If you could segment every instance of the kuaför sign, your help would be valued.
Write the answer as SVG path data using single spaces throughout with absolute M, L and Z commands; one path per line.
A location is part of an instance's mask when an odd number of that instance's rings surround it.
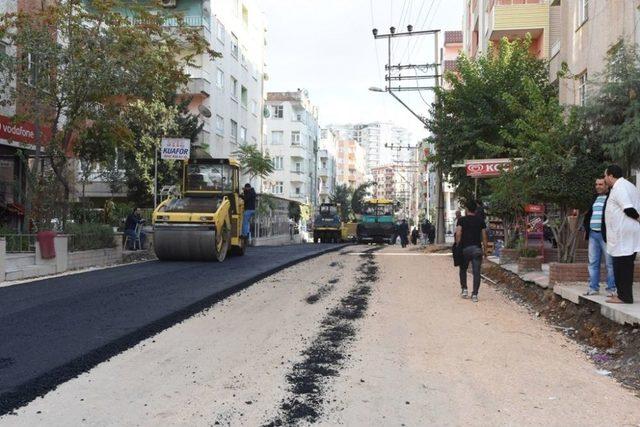
M 190 156 L 190 140 L 183 138 L 163 138 L 161 142 L 161 159 L 166 160 L 188 160 Z

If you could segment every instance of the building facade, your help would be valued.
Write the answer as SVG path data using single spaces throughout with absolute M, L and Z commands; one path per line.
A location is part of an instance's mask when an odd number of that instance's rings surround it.
M 354 188 L 366 182 L 367 178 L 366 157 L 366 150 L 361 143 L 353 139 L 340 139 L 338 143 L 337 170 L 336 183 L 344 185 L 350 188 Z
M 325 128 L 321 129 L 318 156 L 318 175 L 317 180 L 318 202 L 323 203 L 329 202 L 331 197 L 334 193 L 337 180 L 337 165 L 338 139 L 337 133 L 329 129 Z
M 640 1 L 634 0 L 599 1 L 595 0 L 554 0 L 550 6 L 551 43 L 550 79 L 558 85 L 560 103 L 567 105 L 584 105 L 589 95 L 589 82 L 597 79 L 598 74 L 604 70 L 606 55 L 611 46 L 621 39 L 631 44 L 640 42 L 640 10 Z M 558 78 L 558 72 L 564 62 L 567 66 L 567 78 Z
M 318 173 L 317 168 L 319 134 L 318 117 L 318 109 L 312 104 L 306 91 L 299 89 L 295 92 L 271 92 L 267 94 L 267 107 L 270 115 L 267 120 L 268 142 L 265 147 L 274 162 L 275 170 L 263 183 L 263 191 L 294 200 L 303 204 L 316 205 L 318 193 L 317 186 Z
M 532 39 L 531 52 L 539 58 L 549 58 L 550 44 L 550 23 L 549 14 L 550 0 L 464 0 L 463 38 L 464 50 L 468 56 L 473 58 L 487 51 L 491 43 L 495 43 L 505 37 L 511 40 L 521 38 L 530 35 Z
M 392 200 L 400 203 L 400 217 L 409 220 L 413 225 L 418 224 L 419 210 L 419 202 L 420 194 L 418 185 L 419 181 L 418 176 L 420 172 L 418 165 L 400 164 L 393 163 L 371 169 L 371 173 L 373 185 L 370 191 L 375 198 L 383 198 Z

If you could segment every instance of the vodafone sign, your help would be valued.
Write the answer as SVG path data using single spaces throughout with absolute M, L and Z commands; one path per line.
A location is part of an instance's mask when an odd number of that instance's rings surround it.
M 465 161 L 466 175 L 470 177 L 479 178 L 486 178 L 499 176 L 502 170 L 508 170 L 511 166 L 511 159 L 485 159 L 483 160 L 469 160 Z
M 12 118 L 0 115 L 0 139 L 4 139 L 17 142 L 29 144 L 35 144 L 35 127 L 33 123 L 27 122 L 14 122 Z M 41 130 L 43 143 L 48 141 L 51 137 L 51 131 L 47 128 L 43 127 Z

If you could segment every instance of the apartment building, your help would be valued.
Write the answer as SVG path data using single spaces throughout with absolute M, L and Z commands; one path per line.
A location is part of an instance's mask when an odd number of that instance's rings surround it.
M 338 137 L 337 133 L 329 129 L 325 128 L 321 129 L 318 156 L 318 166 L 317 181 L 318 203 L 328 203 L 334 192 L 337 179 L 337 166 L 338 142 Z
M 589 95 L 589 82 L 597 79 L 599 74 L 604 70 L 607 52 L 613 44 L 622 39 L 629 43 L 640 43 L 640 10 L 640 0 L 617 0 L 613 1 L 595 0 L 554 0 L 550 6 L 551 43 L 550 79 L 558 85 L 560 103 L 567 105 L 584 105 Z M 559 79 L 557 73 L 564 62 L 568 69 L 568 77 Z
M 361 143 L 353 139 L 340 139 L 338 143 L 337 170 L 336 183 L 346 185 L 351 188 L 355 188 L 367 181 L 366 150 Z
M 373 185 L 371 189 L 372 195 L 377 198 L 383 198 L 392 200 L 400 203 L 401 209 L 401 217 L 412 220 L 414 224 L 418 224 L 420 194 L 418 185 L 419 183 L 418 175 L 420 172 L 418 165 L 392 163 L 371 169 L 371 173 Z
M 19 148 L 28 156 L 35 154 L 36 131 L 35 123 L 28 121 L 14 122 L 15 116 L 27 115 L 32 107 L 31 100 L 18 98 L 7 105 L 0 105 L 0 226 L 5 225 L 16 229 L 24 227 L 23 221 L 25 212 L 24 203 L 27 189 L 26 184 L 26 166 L 18 155 Z M 43 2 L 34 0 L 1 0 L 0 5 L 0 14 L 34 11 L 47 4 L 49 0 Z M 3 54 L 16 55 L 15 48 L 9 45 L 6 41 L 0 40 L 0 50 Z M 46 129 L 40 128 L 44 139 L 46 139 Z M 15 85 L 16 81 L 11 83 Z
M 268 131 L 266 149 L 272 157 L 276 171 L 263 183 L 264 191 L 302 203 L 314 206 L 317 204 L 317 162 L 319 131 L 318 120 L 318 109 L 310 101 L 307 91 L 299 89 L 294 92 L 271 92 L 267 94 L 267 106 L 269 113 L 266 126 Z
M 410 156 L 406 149 L 400 148 L 410 146 L 413 142 L 412 134 L 406 129 L 395 125 L 389 122 L 373 122 L 369 123 L 334 125 L 330 125 L 327 127 L 337 132 L 340 138 L 347 140 L 352 139 L 359 142 L 365 148 L 366 154 L 366 164 L 367 172 L 370 176 L 370 169 L 391 163 L 406 162 Z
M 463 41 L 464 51 L 472 58 L 487 51 L 491 43 L 495 43 L 505 37 L 511 40 L 525 37 L 528 33 L 532 38 L 531 52 L 539 58 L 549 58 L 550 44 L 550 28 L 549 10 L 551 0 L 464 0 Z

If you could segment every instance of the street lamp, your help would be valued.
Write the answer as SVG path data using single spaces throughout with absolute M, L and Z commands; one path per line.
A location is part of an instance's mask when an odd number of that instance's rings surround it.
M 369 91 L 376 92 L 387 92 L 381 88 L 377 87 L 369 87 Z

